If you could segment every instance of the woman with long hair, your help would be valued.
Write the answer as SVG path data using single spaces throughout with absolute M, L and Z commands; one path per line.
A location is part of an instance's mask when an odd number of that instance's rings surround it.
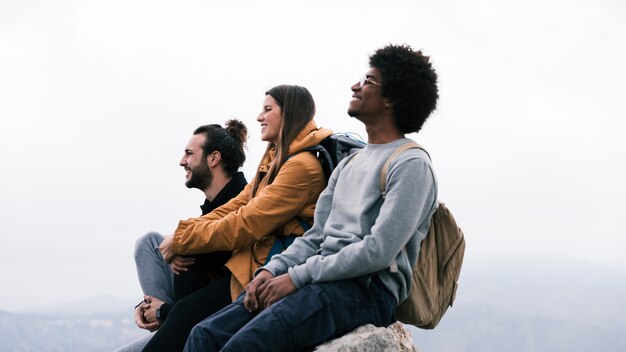
M 146 346 L 143 351 L 182 351 L 188 335 L 194 325 L 228 304 L 238 296 L 250 281 L 256 269 L 264 264 L 275 241 L 282 236 L 301 235 L 305 232 L 303 221 L 311 224 L 317 198 L 326 185 L 326 179 L 321 165 L 314 154 L 303 150 L 318 144 L 333 132 L 327 129 L 317 127 L 313 119 L 315 112 L 314 100 L 306 88 L 292 85 L 279 85 L 266 92 L 262 110 L 257 119 L 261 126 L 261 139 L 269 143 L 253 179 L 240 194 L 222 206 L 201 217 L 181 221 L 173 236 L 166 237 L 161 246 L 161 251 L 166 262 L 176 255 L 190 255 L 220 251 L 234 251 L 225 266 L 229 274 L 222 285 L 215 285 L 214 291 L 207 295 L 206 290 L 193 293 L 176 303 L 166 319 Z

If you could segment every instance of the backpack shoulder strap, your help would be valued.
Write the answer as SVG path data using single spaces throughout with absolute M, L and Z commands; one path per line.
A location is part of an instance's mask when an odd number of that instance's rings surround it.
M 379 180 L 381 193 L 383 198 L 385 198 L 386 192 L 386 179 L 389 169 L 389 167 L 393 159 L 403 152 L 409 149 L 420 149 L 424 151 L 430 157 L 427 151 L 421 146 L 415 142 L 411 141 L 402 145 L 393 152 L 382 167 Z

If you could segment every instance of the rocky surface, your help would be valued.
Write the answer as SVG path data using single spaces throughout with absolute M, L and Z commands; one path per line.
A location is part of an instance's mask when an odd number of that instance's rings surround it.
M 412 341 L 411 333 L 400 323 L 398 322 L 386 328 L 376 327 L 370 324 L 362 326 L 351 332 L 341 337 L 318 346 L 314 351 L 321 352 L 418 352 Z

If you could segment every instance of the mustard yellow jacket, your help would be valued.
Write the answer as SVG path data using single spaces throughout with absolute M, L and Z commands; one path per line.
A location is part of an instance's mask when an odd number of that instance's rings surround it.
M 201 217 L 180 221 L 174 234 L 173 245 L 175 254 L 187 255 L 232 250 L 233 254 L 226 266 L 231 272 L 231 294 L 233 301 L 250 281 L 255 270 L 262 266 L 273 244 L 276 235 L 302 235 L 304 231 L 295 217 L 299 216 L 308 220 L 312 219 L 317 198 L 326 185 L 326 179 L 319 161 L 312 153 L 304 152 L 293 155 L 284 163 L 271 185 L 267 185 L 266 177 L 260 183 L 255 197 L 250 199 L 252 183 L 248 184 L 240 194 L 222 206 Z M 315 121 L 310 121 L 289 147 L 289 155 L 318 144 L 333 132 L 324 128 L 317 128 Z M 258 172 L 266 173 L 275 155 L 275 150 L 271 150 L 263 156 Z

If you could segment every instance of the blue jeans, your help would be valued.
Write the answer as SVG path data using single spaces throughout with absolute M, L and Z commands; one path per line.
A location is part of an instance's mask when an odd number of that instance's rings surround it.
M 163 236 L 156 232 L 149 232 L 137 240 L 135 246 L 134 256 L 139 280 L 143 293 L 158 298 L 167 303 L 173 303 L 174 299 L 174 274 L 169 266 L 164 260 L 160 253 L 159 246 L 163 240 Z
M 364 324 L 386 327 L 395 321 L 396 300 L 384 286 L 377 275 L 369 275 L 353 279 L 307 285 L 275 303 L 270 307 L 257 314 L 248 312 L 243 306 L 243 294 L 233 303 L 196 325 L 189 336 L 185 348 L 185 352 L 204 351 L 295 351 L 314 347 L 329 340 L 343 335 Z

